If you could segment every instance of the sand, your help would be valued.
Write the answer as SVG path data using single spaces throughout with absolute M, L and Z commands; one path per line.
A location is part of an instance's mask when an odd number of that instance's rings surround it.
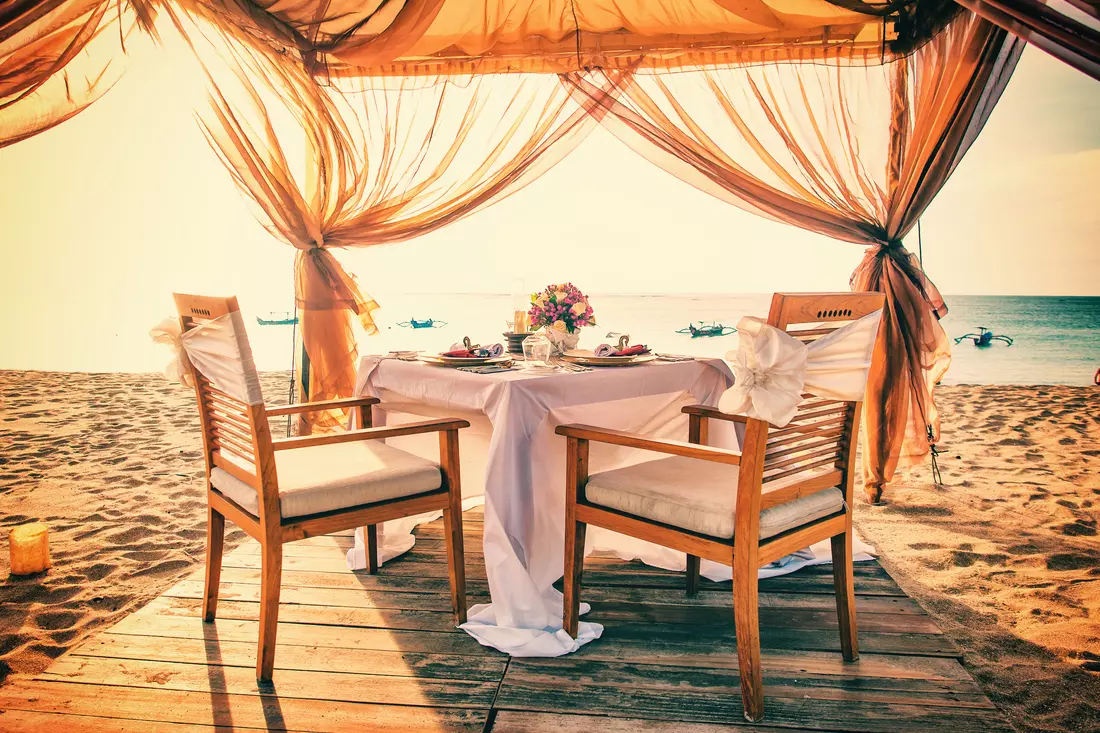
M 82 374 L 0 371 L 0 681 L 9 673 L 42 671 L 55 658 L 95 630 L 115 622 L 163 592 L 205 556 L 206 512 L 199 422 L 192 392 L 155 374 Z M 49 527 L 53 568 L 43 576 L 11 577 L 6 529 L 28 521 L 44 521 Z M 264 390 L 271 404 L 285 404 L 287 375 L 264 375 Z M 245 535 L 234 528 L 226 537 L 231 547 Z
M 876 546 L 882 564 L 907 592 L 919 602 L 964 652 L 964 665 L 1021 731 L 1100 731 L 1100 542 L 1097 521 L 1100 516 L 1100 389 L 1087 387 L 960 386 L 940 388 L 937 401 L 942 409 L 941 463 L 943 486 L 933 485 L 928 465 L 887 489 L 885 506 L 859 506 L 855 520 L 862 535 Z
M 933 486 L 926 466 L 888 489 L 884 506 L 858 505 L 856 517 L 860 532 L 877 546 L 883 564 L 963 650 L 966 667 L 1021 731 L 1100 731 L 1100 623 L 1100 389 L 1081 387 L 948 387 L 939 392 L 943 418 L 943 487 Z M 89 634 L 121 618 L 168 588 L 204 557 L 206 515 L 196 414 L 191 393 L 157 375 L 0 372 L 0 529 L 38 519 L 50 525 L 54 568 L 44 576 L 8 577 L 6 530 L 0 540 L 0 675 L 37 672 Z M 285 403 L 286 374 L 264 374 L 264 390 L 271 403 Z M 230 547 L 244 537 L 236 530 L 229 537 Z

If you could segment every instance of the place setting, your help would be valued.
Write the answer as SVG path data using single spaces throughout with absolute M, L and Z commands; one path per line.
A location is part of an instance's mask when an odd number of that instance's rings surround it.
M 533 376 L 588 372 L 602 368 L 635 366 L 659 362 L 682 362 L 695 360 L 694 356 L 659 353 L 645 344 L 632 344 L 630 334 L 607 332 L 608 341 L 590 349 L 579 348 L 582 329 L 595 327 L 597 323 L 594 310 L 587 296 L 571 283 L 550 285 L 531 295 L 529 308 L 517 308 L 506 322 L 510 330 L 501 333 L 505 342 L 479 345 L 469 335 L 437 354 L 418 351 L 391 351 L 385 358 L 413 361 L 480 374 L 493 374 L 518 370 Z
M 639 365 L 655 361 L 659 358 L 649 347 L 643 344 L 629 345 L 630 338 L 628 334 L 622 334 L 615 346 L 608 344 L 601 344 L 592 350 L 572 349 L 562 354 L 561 358 L 566 364 L 580 366 L 588 368 L 595 367 L 618 367 Z
M 482 346 L 472 343 L 470 337 L 465 336 L 461 344 L 452 344 L 449 350 L 435 354 L 419 354 L 417 358 L 425 363 L 454 368 L 473 373 L 490 374 L 508 371 L 514 367 L 515 361 L 512 356 L 506 354 L 503 345 L 499 343 Z

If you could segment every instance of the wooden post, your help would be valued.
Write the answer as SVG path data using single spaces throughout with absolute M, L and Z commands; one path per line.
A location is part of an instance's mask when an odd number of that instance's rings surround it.
M 310 401 L 312 389 L 312 373 L 310 360 L 303 341 L 300 350 L 300 356 L 301 364 L 298 370 L 299 375 L 298 386 L 298 401 L 302 403 Z M 299 413 L 297 420 L 297 435 L 311 435 L 311 428 L 305 413 Z

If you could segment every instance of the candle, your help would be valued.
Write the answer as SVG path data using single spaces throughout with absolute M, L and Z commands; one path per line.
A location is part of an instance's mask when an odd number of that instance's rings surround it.
M 48 532 L 46 525 L 39 523 L 32 523 L 13 528 L 9 534 L 9 544 L 11 571 L 11 575 L 23 575 L 41 572 L 49 568 L 51 564 L 49 555 Z
M 516 310 L 514 313 L 514 328 L 513 326 L 514 333 L 527 333 L 528 329 L 527 322 L 527 313 L 523 310 Z

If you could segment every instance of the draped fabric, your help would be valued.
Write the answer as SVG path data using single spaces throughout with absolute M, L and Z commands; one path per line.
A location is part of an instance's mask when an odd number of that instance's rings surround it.
M 869 378 L 864 408 L 864 471 L 867 490 L 876 498 L 895 471 L 926 456 L 939 431 L 931 390 L 949 364 L 948 340 L 936 320 L 947 312 L 941 297 L 901 241 L 946 181 L 986 121 L 1018 59 L 1024 43 L 968 12 L 958 14 L 945 30 L 911 54 L 876 67 L 774 64 L 660 75 L 638 73 L 624 82 L 621 96 L 605 100 L 604 125 L 634 150 L 697 188 L 757 214 L 844 241 L 871 245 L 853 277 L 852 288 L 886 293 L 880 368 Z M 578 99 L 593 100 L 592 81 L 569 73 L 561 79 Z
M 266 226 L 276 237 L 296 248 L 295 297 L 302 314 L 302 337 L 311 365 L 310 399 L 323 400 L 352 395 L 357 355 L 351 314 L 368 334 L 377 331 L 371 313 L 378 307 L 332 254 L 335 249 L 396 243 L 430 233 L 505 197 L 538 176 L 571 150 L 596 123 L 599 114 L 588 114 L 594 103 L 577 106 L 554 77 L 378 78 L 341 81 L 322 87 L 299 68 L 282 64 L 261 52 L 233 46 L 229 65 L 204 63 L 213 88 L 211 111 L 200 116 L 210 142 L 247 196 L 258 205 Z M 298 177 L 287 155 L 288 144 L 306 138 L 306 156 L 316 162 Z M 340 421 L 335 414 L 320 415 L 316 425 L 330 428 Z M 616 80 L 605 77 L 602 81 L 610 91 Z
M 807 60 L 834 58 L 876 62 L 883 50 L 885 24 L 873 6 L 856 8 L 827 0 L 176 0 L 223 20 L 226 27 L 267 38 L 271 43 L 293 49 L 333 75 L 424 75 L 510 72 L 558 73 L 596 67 L 607 69 L 670 68 L 767 60 Z
M 166 318 L 149 331 L 154 342 L 171 346 L 174 353 L 164 372 L 168 379 L 189 386 L 194 386 L 191 374 L 186 365 L 187 360 L 216 388 L 246 404 L 262 405 L 264 401 L 262 391 L 241 311 L 232 311 L 224 315 L 196 325 L 184 334 L 178 318 Z
M 722 412 L 763 420 L 778 427 L 786 426 L 795 415 L 804 393 L 846 402 L 863 401 L 883 311 L 879 310 L 857 319 L 814 341 L 805 343 L 759 318 L 743 317 L 738 324 L 739 343 L 737 349 L 726 354 L 734 376 L 734 385 L 721 395 L 718 406 Z
M 136 23 L 141 23 L 147 31 L 152 32 L 152 11 L 143 0 L 50 0 L 41 1 L 16 0 L 0 5 L 0 148 L 24 140 L 70 119 L 102 96 L 118 79 L 123 67 L 123 41 Z
M 959 4 L 995 24 L 1100 81 L 1100 4 L 1094 0 L 956 0 Z

